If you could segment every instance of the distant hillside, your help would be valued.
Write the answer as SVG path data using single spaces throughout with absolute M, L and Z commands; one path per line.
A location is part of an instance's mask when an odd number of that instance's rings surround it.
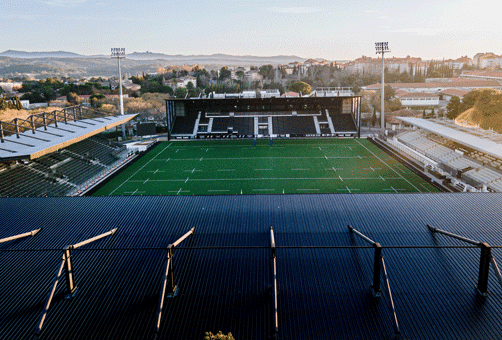
M 83 57 L 83 56 L 75 53 L 62 51 L 40 52 L 29 52 L 12 50 L 8 50 L 0 53 L 0 57 L 21 58 L 66 58 Z
M 474 106 L 460 114 L 454 121 L 458 125 L 472 127 L 478 127 L 486 130 L 491 129 L 499 133 L 502 133 L 502 92 L 494 90 L 482 90 L 479 95 Z

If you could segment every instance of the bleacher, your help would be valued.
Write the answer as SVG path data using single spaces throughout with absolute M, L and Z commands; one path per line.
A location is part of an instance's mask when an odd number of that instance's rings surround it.
M 482 168 L 475 169 L 468 171 L 461 176 L 465 181 L 467 183 L 473 186 L 477 186 L 480 184 L 487 185 L 491 183 L 502 179 L 502 174 L 494 170 L 484 167 L 480 167 Z
M 254 135 L 254 117 L 231 117 L 229 118 L 213 118 L 212 131 L 210 132 L 216 133 L 218 132 L 227 133 L 228 129 L 233 127 L 233 133 L 244 135 Z
M 332 114 L 334 115 L 330 115 L 335 131 L 336 132 L 352 132 L 357 131 L 357 128 L 355 124 L 351 114 Z
M 316 134 L 316 130 L 314 122 L 313 117 L 307 116 L 279 116 L 277 117 L 272 117 L 272 121 L 273 133 L 282 135 L 289 134 Z
M 10 165 L 0 172 L 0 196 L 18 197 L 63 196 L 73 193 L 97 176 L 107 171 L 127 157 L 127 151 L 125 147 L 117 144 L 111 144 L 98 137 L 92 137 L 51 154 L 45 155 L 30 162 Z
M 72 189 L 72 185 L 59 180 L 52 174 L 43 172 L 39 169 L 34 168 L 32 165 L 18 164 L 0 173 L 0 196 L 6 197 L 59 196 L 63 196 L 68 190 Z
M 172 130 L 172 134 L 177 135 L 177 134 L 182 135 L 191 135 L 193 132 L 195 124 L 197 117 L 191 116 L 187 116 L 181 117 L 177 117 Z
M 469 152 L 465 155 L 446 146 L 447 145 L 457 147 L 454 143 L 444 138 L 423 130 L 404 132 L 397 136 L 397 140 L 412 149 L 437 162 L 440 168 L 455 177 L 460 178 L 466 183 L 474 187 L 479 188 L 485 186 L 493 191 L 502 192 L 502 170 L 502 161 L 478 151 L 473 151 Z

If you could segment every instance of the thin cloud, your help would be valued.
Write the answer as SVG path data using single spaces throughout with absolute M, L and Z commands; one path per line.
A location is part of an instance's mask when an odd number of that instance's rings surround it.
M 321 12 L 323 8 L 317 7 L 272 7 L 268 8 L 273 12 L 279 13 L 298 14 L 303 14 Z
M 76 7 L 86 2 L 88 0 L 47 0 L 49 1 L 44 1 L 44 3 L 52 7 L 66 7 L 71 8 Z
M 438 34 L 438 30 L 430 28 L 406 28 L 408 29 L 393 30 L 389 30 L 389 32 L 396 33 L 408 33 L 412 35 L 429 36 L 434 36 Z

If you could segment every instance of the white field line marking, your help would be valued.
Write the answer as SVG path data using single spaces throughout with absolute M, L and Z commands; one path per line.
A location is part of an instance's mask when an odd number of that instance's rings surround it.
M 252 191 L 274 191 L 274 189 L 252 189 Z
M 297 191 L 317 191 L 320 189 L 297 189 Z
M 168 162 L 171 158 L 170 157 L 164 162 Z
M 138 189 L 137 189 L 133 192 L 125 192 L 123 193 L 127 194 L 131 193 L 129 194 L 134 195 L 136 193 L 141 194 L 147 192 L 145 191 L 138 191 Z
M 149 178 L 148 178 L 142 183 L 145 184 L 148 182 Z
M 362 144 L 357 140 L 355 141 L 358 143 L 368 151 L 375 157 L 378 159 L 390 169 L 400 176 L 403 179 L 414 188 L 419 192 L 423 192 L 415 186 L 409 181 L 405 178 L 397 171 L 390 166 L 380 158 L 377 156 L 370 150 L 365 146 Z
M 121 184 L 110 193 L 109 196 L 111 195 L 117 190 L 125 183 L 131 178 L 134 176 L 146 166 L 152 161 L 159 155 L 172 145 L 173 144 L 172 142 L 168 145 L 161 151 L 146 163 Z
M 343 180 L 339 174 L 339 178 L 343 183 Z
M 380 175 L 379 177 L 384 181 L 386 180 Z
M 397 193 L 399 192 L 397 191 L 403 191 L 406 189 L 396 189 L 392 186 L 391 185 L 391 189 L 382 189 L 385 191 L 393 191 Z
M 230 144 L 224 144 L 226 145 L 188 145 L 180 146 L 180 150 L 185 150 L 189 148 L 198 148 L 202 150 L 206 148 L 246 148 L 245 144 L 232 145 Z M 324 147 L 335 147 L 339 146 L 327 143 L 289 143 L 285 145 L 278 145 L 277 147 L 285 148 L 288 147 L 293 147 L 299 145 L 303 145 L 313 147 L 321 146 Z M 358 144 L 350 143 L 342 145 L 343 147 L 358 146 Z M 257 147 L 269 147 L 269 143 L 265 145 L 257 145 Z M 195 144 L 198 142 L 193 142 Z
M 235 171 L 235 169 L 219 169 L 216 171 Z
M 208 147 L 205 152 L 207 153 L 209 149 Z
M 201 157 L 199 161 L 202 161 L 203 157 Z
M 319 147 L 319 150 L 322 151 L 321 147 Z
M 271 171 L 274 169 L 254 169 L 254 171 Z
M 374 158 L 372 157 L 350 156 L 328 157 L 327 156 L 321 157 L 306 157 L 294 156 L 296 157 L 290 156 L 292 157 L 243 157 L 221 158 L 206 158 L 206 161 L 216 160 L 220 161 L 237 160 L 243 160 L 268 159 L 272 160 L 281 159 L 338 159 L 353 159 Z M 171 161 L 199 161 L 202 159 L 190 158 L 182 158 L 178 159 L 171 159 Z M 165 159 L 158 159 L 158 161 L 165 161 Z
M 372 177 L 362 178 L 358 177 L 352 178 L 346 178 L 342 179 L 340 175 L 338 178 L 329 177 L 303 178 L 291 177 L 293 178 L 268 178 L 264 177 L 254 178 L 218 178 L 210 179 L 206 178 L 200 179 L 190 179 L 194 182 L 199 181 L 199 182 L 206 181 L 252 181 L 275 180 L 335 180 L 341 180 L 343 183 L 343 180 L 369 180 L 374 181 L 380 179 L 377 177 Z M 181 182 L 186 180 L 184 179 L 165 179 L 161 180 L 149 180 L 149 182 Z M 386 179 L 393 180 L 400 180 L 400 177 L 389 177 Z M 132 180 L 128 182 L 134 183 L 137 182 L 141 182 L 144 180 Z
M 182 188 L 181 187 L 177 193 L 178 196 L 180 192 L 181 192 Z
M 328 160 L 327 154 L 326 156 L 325 154 L 325 159 Z
M 188 183 L 186 182 L 190 179 L 188 178 L 187 178 L 184 183 Z
M 182 170 L 185 172 L 189 172 L 193 174 L 193 172 L 201 172 L 204 170 L 199 170 L 191 169 L 193 170 L 188 169 L 186 170 Z
M 346 190 L 350 193 L 352 193 L 352 191 L 358 191 L 361 189 L 351 189 L 347 186 L 346 185 L 346 189 L 337 189 L 340 190 L 344 191 Z
M 208 192 L 228 192 L 231 190 L 208 190 Z
M 296 169 L 292 169 L 290 170 L 297 171 L 307 171 L 311 169 L 307 169 L 295 168 Z

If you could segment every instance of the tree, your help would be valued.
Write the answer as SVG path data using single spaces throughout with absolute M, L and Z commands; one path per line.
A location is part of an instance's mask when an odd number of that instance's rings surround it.
M 375 127 L 377 122 L 376 110 L 374 109 L 373 108 L 372 122 L 372 126 Z
M 392 87 L 392 86 L 388 84 L 384 86 L 384 98 L 386 101 L 390 101 L 395 95 L 395 91 Z
M 463 96 L 462 101 L 462 103 L 460 107 L 460 111 L 459 113 L 463 112 L 471 108 L 475 105 L 478 98 L 481 93 L 481 91 L 477 90 L 472 90 Z
M 175 94 L 176 98 L 185 98 L 185 97 L 187 94 L 187 89 L 182 87 L 179 87 L 174 91 L 174 96 Z
M 220 69 L 220 71 L 219 80 L 223 81 L 230 78 L 231 76 L 231 71 L 227 68 L 229 67 L 225 66 Z
M 352 88 L 352 92 L 357 95 L 358 94 L 362 91 L 361 90 L 360 88 L 356 83 Z
M 67 100 L 70 105 L 77 105 L 81 104 L 83 99 L 76 94 L 77 93 L 71 92 L 67 94 Z
M 300 92 L 303 94 L 310 94 L 312 90 L 310 85 L 304 82 L 296 82 L 292 84 L 288 87 L 289 92 L 290 91 L 296 92 Z

